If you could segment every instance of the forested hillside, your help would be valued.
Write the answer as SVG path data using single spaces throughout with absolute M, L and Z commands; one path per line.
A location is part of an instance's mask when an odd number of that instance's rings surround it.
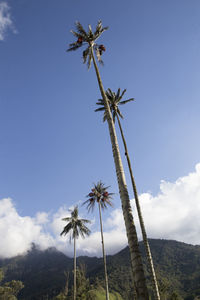
M 29 300 L 52 299 L 66 288 L 66 280 L 68 283 L 69 294 L 72 283 L 73 258 L 67 257 L 62 253 L 53 248 L 43 251 L 38 250 L 33 244 L 32 249 L 26 255 L 4 260 L 0 260 L 0 266 L 5 270 L 5 281 L 10 281 L 13 279 L 22 281 L 25 287 L 20 293 L 18 298 L 22 300 Z M 195 246 L 175 241 L 150 239 L 150 243 L 153 257 L 162 295 L 168 299 L 175 292 L 179 294 L 183 299 L 192 300 L 195 296 L 200 295 L 200 246 Z M 128 247 L 116 254 L 108 256 L 107 260 L 109 283 L 109 287 L 113 295 L 119 295 L 115 299 L 132 299 L 133 291 L 131 277 L 129 253 Z M 102 258 L 82 256 L 77 259 L 78 265 L 85 267 L 87 285 L 94 289 L 98 288 L 100 290 L 104 283 L 104 275 Z M 144 248 L 142 243 L 140 243 L 141 250 L 144 258 Z M 148 273 L 146 259 L 144 259 L 146 272 Z M 147 273 L 148 281 L 149 277 Z

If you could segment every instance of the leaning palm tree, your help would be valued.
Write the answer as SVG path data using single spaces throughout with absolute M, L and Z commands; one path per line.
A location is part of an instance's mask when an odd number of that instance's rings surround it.
M 101 95 L 103 99 L 106 111 L 109 130 L 115 166 L 117 177 L 120 196 L 122 205 L 122 209 L 124 218 L 130 253 L 131 259 L 131 267 L 133 275 L 135 288 L 138 300 L 144 300 L 148 299 L 148 291 L 145 278 L 141 255 L 139 248 L 138 238 L 134 222 L 130 200 L 127 188 L 125 176 L 119 149 L 115 128 L 110 109 L 108 101 L 102 82 L 94 54 L 94 51 L 98 60 L 102 65 L 102 54 L 105 49 L 104 45 L 100 45 L 96 43 L 97 40 L 101 35 L 109 27 L 102 27 L 102 23 L 100 20 L 97 25 L 94 34 L 90 25 L 87 33 L 79 22 L 75 23 L 77 31 L 72 31 L 72 33 L 78 40 L 70 44 L 68 51 L 73 51 L 78 49 L 81 47 L 86 45 L 86 48 L 83 52 L 83 63 L 87 63 L 89 69 L 93 61 Z
M 103 230 L 102 219 L 102 215 L 101 211 L 103 208 L 103 210 L 107 208 L 107 204 L 108 205 L 112 206 L 111 198 L 112 198 L 113 193 L 110 193 L 106 190 L 110 187 L 105 187 L 105 185 L 100 181 L 96 184 L 94 184 L 94 186 L 91 191 L 87 196 L 89 199 L 84 202 L 83 205 L 87 203 L 87 207 L 88 213 L 91 209 L 93 212 L 96 203 L 98 204 L 99 212 L 100 225 L 101 233 L 102 249 L 104 264 L 105 285 L 106 289 L 106 300 L 109 300 L 108 278 L 107 274 L 106 257 L 104 243 Z
M 122 128 L 120 120 L 120 116 L 123 120 L 123 116 L 118 106 L 123 105 L 129 102 L 134 100 L 134 98 L 127 99 L 122 101 L 123 95 L 125 94 L 126 90 L 125 88 L 121 94 L 121 92 L 119 88 L 117 92 L 118 93 L 113 92 L 110 88 L 106 92 L 106 94 L 110 107 L 113 118 L 114 123 L 115 122 L 115 118 L 117 118 L 118 124 L 120 131 L 124 147 L 129 170 L 133 189 L 134 196 L 138 214 L 141 229 L 144 243 L 151 273 L 155 299 L 159 300 L 160 298 L 159 292 L 158 285 L 154 268 L 153 261 L 149 244 L 147 237 L 146 231 L 143 218 L 138 195 L 135 181 L 128 152 L 128 150 L 126 142 Z M 96 104 L 101 106 L 94 111 L 104 111 L 103 121 L 107 120 L 107 116 L 105 110 L 104 101 L 100 98 Z
M 84 238 L 90 234 L 91 231 L 87 228 L 85 224 L 88 223 L 90 223 L 90 221 L 86 219 L 80 219 L 78 216 L 78 206 L 75 206 L 73 210 L 71 212 L 71 217 L 67 217 L 62 219 L 63 221 L 67 221 L 68 222 L 66 226 L 65 226 L 63 230 L 60 234 L 62 237 L 62 235 L 66 235 L 70 232 L 71 232 L 70 237 L 70 243 L 73 238 L 74 240 L 74 284 L 73 299 L 76 300 L 76 240 L 81 234 L 82 238 Z

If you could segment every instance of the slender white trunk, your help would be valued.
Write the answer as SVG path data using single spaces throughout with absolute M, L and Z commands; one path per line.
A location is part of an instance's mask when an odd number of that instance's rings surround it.
M 128 165 L 131 178 L 132 185 L 138 214 L 139 220 L 143 238 L 145 248 L 148 261 L 150 269 L 152 280 L 153 285 L 154 289 L 154 295 L 156 300 L 160 300 L 158 285 L 155 272 L 154 267 L 153 261 L 149 244 L 147 236 L 143 218 L 138 195 L 134 177 L 133 174 L 127 146 L 125 138 L 123 132 L 120 120 L 119 119 L 118 114 L 117 116 L 118 124 L 119 126 L 121 135 L 123 142 Z
M 136 292 L 138 300 L 146 300 L 149 298 L 148 293 L 144 272 L 141 255 L 139 248 L 139 245 L 135 226 L 129 197 L 123 167 L 119 150 L 118 142 L 115 130 L 115 128 L 107 98 L 105 93 L 98 69 L 94 56 L 92 48 L 92 56 L 95 69 L 100 90 L 104 103 L 106 111 L 112 148 L 115 165 L 117 177 L 120 196 L 122 205 L 122 209 L 124 218 L 130 253 L 131 259 L 131 267 L 133 274 L 134 281 L 134 285 Z
M 109 300 L 109 296 L 108 281 L 107 270 L 106 261 L 106 257 L 104 245 L 103 229 L 102 221 L 101 208 L 100 201 L 98 202 L 99 210 L 100 224 L 101 232 L 102 248 L 103 257 L 104 265 L 104 273 L 105 279 L 106 295 L 106 300 Z

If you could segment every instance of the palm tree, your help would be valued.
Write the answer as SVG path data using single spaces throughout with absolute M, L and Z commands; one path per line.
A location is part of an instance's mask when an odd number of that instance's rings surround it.
M 99 45 L 95 42 L 108 27 L 102 27 L 102 23 L 100 20 L 97 25 L 94 34 L 90 25 L 87 33 L 79 22 L 75 23 L 77 31 L 78 32 L 72 31 L 73 35 L 77 38 L 77 41 L 69 45 L 69 49 L 66 51 L 71 51 L 79 49 L 81 46 L 86 45 L 87 47 L 83 52 L 83 63 L 87 63 L 89 69 L 93 60 L 93 62 L 98 82 L 101 95 L 103 99 L 106 111 L 109 130 L 111 142 L 117 177 L 120 196 L 122 205 L 122 209 L 124 218 L 130 253 L 131 259 L 131 266 L 133 274 L 134 282 L 135 287 L 138 300 L 144 300 L 148 299 L 148 291 L 145 278 L 141 255 L 139 247 L 138 239 L 133 217 L 132 210 L 128 193 L 124 171 L 120 154 L 119 149 L 115 128 L 110 109 L 108 101 L 102 82 L 94 55 L 94 51 L 95 51 L 97 59 L 100 63 L 103 63 L 101 57 L 102 52 L 100 47 L 104 45 Z
M 106 300 L 109 300 L 108 278 L 107 273 L 106 261 L 106 257 L 104 243 L 103 230 L 102 219 L 102 215 L 101 211 L 103 208 L 103 210 L 107 208 L 107 204 L 108 205 L 112 206 L 111 200 L 113 193 L 108 193 L 107 189 L 110 187 L 105 187 L 103 183 L 100 181 L 96 184 L 94 184 L 94 186 L 91 191 L 87 196 L 89 199 L 84 202 L 83 205 L 87 203 L 87 207 L 88 213 L 91 209 L 93 211 L 95 204 L 98 203 L 99 213 L 100 223 L 101 235 L 102 245 L 102 249 L 104 264 L 105 283 L 106 291 Z
M 106 91 L 106 95 L 108 99 L 113 118 L 114 123 L 116 117 L 117 119 L 122 139 L 124 145 L 125 153 L 131 178 L 135 201 L 137 209 L 140 225 L 147 256 L 152 277 L 152 283 L 153 281 L 155 299 L 159 300 L 160 298 L 159 292 L 158 285 L 154 268 L 153 261 L 149 244 L 147 237 L 146 231 L 143 218 L 138 195 L 135 181 L 128 152 L 128 150 L 126 142 L 119 117 L 123 118 L 123 116 L 118 106 L 123 105 L 129 102 L 134 100 L 134 98 L 129 98 L 131 99 L 121 101 L 126 91 L 126 89 L 125 88 L 121 94 L 120 93 L 120 89 L 118 89 L 117 93 L 113 92 L 110 88 Z M 107 115 L 106 115 L 104 103 L 102 99 L 99 99 L 97 103 L 96 104 L 102 106 L 94 111 L 104 111 L 103 121 L 107 120 Z
M 78 216 L 78 206 L 75 206 L 73 210 L 71 212 L 71 217 L 67 217 L 62 219 L 63 221 L 67 221 L 68 222 L 66 226 L 65 226 L 63 230 L 60 234 L 62 237 L 62 235 L 66 235 L 70 232 L 71 232 L 70 237 L 70 243 L 73 238 L 74 240 L 74 288 L 73 299 L 76 300 L 76 239 L 81 235 L 82 238 L 85 238 L 86 234 L 88 236 L 91 232 L 86 226 L 85 224 L 90 223 L 91 223 L 89 220 L 85 219 L 80 219 Z

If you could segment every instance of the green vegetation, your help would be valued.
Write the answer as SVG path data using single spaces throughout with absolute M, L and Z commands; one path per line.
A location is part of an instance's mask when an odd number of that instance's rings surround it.
M 10 259 L 0 260 L 0 266 L 4 270 L 6 283 L 14 279 L 22 281 L 25 287 L 18 293 L 18 299 L 23 300 L 43 300 L 48 294 L 48 299 L 52 299 L 61 293 L 67 292 L 68 297 L 73 296 L 73 258 L 69 258 L 55 249 L 52 248 L 45 251 L 39 251 L 34 245 L 32 249 L 26 256 L 20 256 Z M 174 297 L 173 292 L 178 293 L 180 299 L 189 300 L 193 300 L 200 295 L 200 246 L 196 246 L 174 241 L 150 239 L 149 241 L 151 248 L 161 294 L 161 300 L 170 300 L 170 297 Z M 116 292 L 120 295 L 123 300 L 133 300 L 133 288 L 131 276 L 130 259 L 128 247 L 114 255 L 107 256 L 107 269 L 109 280 L 109 284 L 110 296 Z M 77 258 L 77 296 L 81 290 L 87 292 L 90 290 L 97 290 L 104 286 L 104 268 L 102 262 L 102 258 L 82 256 Z M 151 282 L 144 245 L 140 243 L 141 252 L 143 256 L 148 286 L 151 294 L 152 287 Z M 82 265 L 85 265 L 82 271 L 82 275 L 78 276 Z M 79 282 L 83 283 L 81 288 Z M 84 278 L 83 273 L 85 273 L 85 280 Z M 69 277 L 66 273 L 69 272 Z M 103 296 L 105 295 L 105 289 Z
M 0 285 L 0 299 L 3 300 L 17 300 L 17 296 L 20 290 L 23 289 L 24 286 L 22 282 L 20 281 L 13 280 L 9 282 L 7 282 L 5 283 Z M 4 273 L 2 269 L 0 269 L 0 283 L 1 283 L 4 277 Z
M 105 295 L 105 291 L 101 286 L 101 288 L 90 290 L 88 293 L 88 300 L 104 300 L 106 299 Z M 123 300 L 121 296 L 116 292 L 111 292 L 113 293 L 109 292 L 110 300 Z
M 86 266 L 82 264 L 81 263 L 78 269 L 77 267 L 77 292 L 76 299 L 79 300 L 105 300 L 106 298 L 106 293 L 105 289 L 101 286 L 97 278 L 95 284 L 91 285 L 88 278 L 86 278 Z M 66 287 L 63 292 L 59 293 L 53 300 L 68 300 L 73 299 L 72 291 L 66 292 Z M 122 300 L 122 298 L 117 292 L 113 291 L 112 294 L 110 291 L 109 296 L 110 300 Z

